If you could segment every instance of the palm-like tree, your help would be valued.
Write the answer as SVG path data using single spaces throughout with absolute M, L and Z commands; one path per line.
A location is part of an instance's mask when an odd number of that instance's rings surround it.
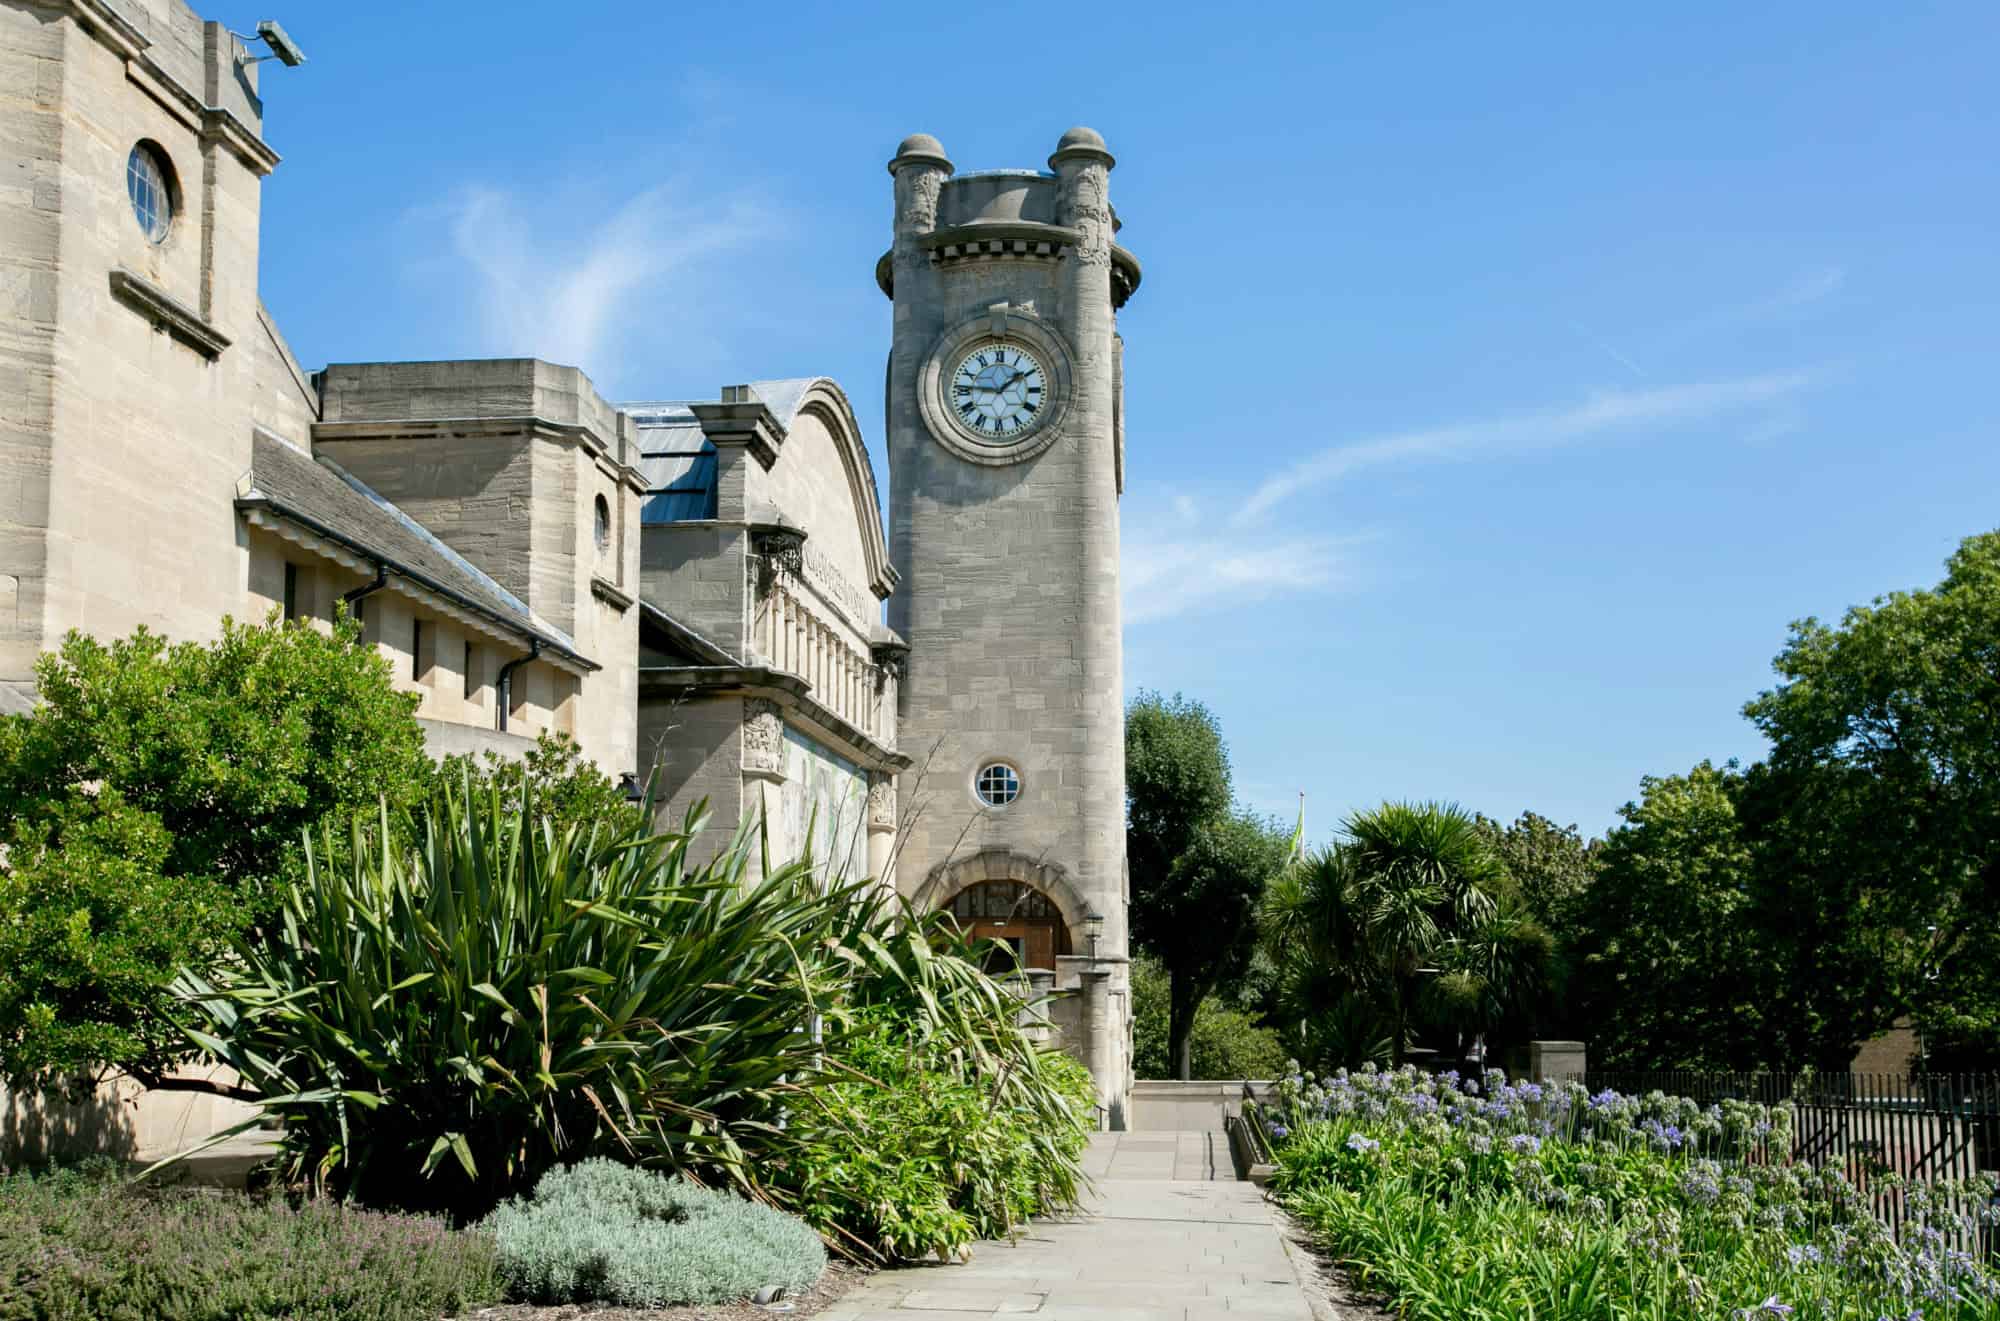
M 1263 916 L 1271 951 L 1283 969 L 1287 1009 L 1301 1025 L 1302 1045 L 1311 1053 L 1349 1064 L 1386 1054 L 1400 1062 L 1418 1024 L 1428 1019 L 1463 1029 L 1483 1030 L 1510 1012 L 1538 983 L 1547 941 L 1511 900 L 1509 879 L 1472 815 L 1453 804 L 1387 803 L 1343 822 L 1344 842 L 1304 860 L 1271 888 Z

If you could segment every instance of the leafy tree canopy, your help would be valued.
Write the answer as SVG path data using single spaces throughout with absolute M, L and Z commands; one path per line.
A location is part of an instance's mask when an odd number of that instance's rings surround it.
M 1257 1025 L 1249 1015 L 1212 995 L 1202 1000 L 1195 1011 L 1190 1044 L 1191 1077 L 1201 1079 L 1271 1079 L 1284 1076 L 1287 1053 L 1273 1029 Z M 1169 1044 L 1170 980 L 1157 960 L 1142 955 L 1134 960 L 1131 972 L 1134 1022 L 1134 1068 L 1138 1078 L 1164 1078 L 1170 1076 Z
M 345 621 L 330 633 L 274 620 L 255 627 L 226 620 L 215 642 L 173 644 L 144 629 L 109 645 L 74 633 L 37 664 L 40 706 L 0 722 L 0 827 L 10 847 L 0 870 L 0 1075 L 17 1084 L 45 1084 L 98 1066 L 119 1066 L 153 1085 L 188 1050 L 170 1024 L 166 983 L 180 966 L 203 967 L 236 935 L 275 913 L 304 828 L 333 812 L 416 794 L 429 773 L 411 696 L 392 689 L 387 662 Z
M 1142 692 L 1127 712 L 1128 863 L 1133 877 L 1131 915 L 1134 943 L 1159 958 L 1171 978 L 1169 1052 L 1174 1077 L 1190 1077 L 1190 1045 L 1197 1005 L 1224 980 L 1246 971 L 1256 940 L 1256 911 L 1267 882 L 1285 865 L 1286 837 L 1270 822 L 1230 809 L 1230 768 L 1216 718 L 1197 701 Z
M 1205 705 L 1177 694 L 1169 700 L 1154 692 L 1141 692 L 1128 708 L 1126 720 L 1127 844 L 1128 860 L 1135 878 L 1150 887 L 1161 882 L 1204 825 L 1227 811 L 1231 800 L 1231 769 L 1218 722 Z M 1134 927 L 1146 925 L 1145 905 L 1135 893 Z
M 0 820 L 35 817 L 76 790 L 102 785 L 117 790 L 123 804 L 159 816 L 171 832 L 163 869 L 177 875 L 213 874 L 232 884 L 275 875 L 303 829 L 336 808 L 372 804 L 380 794 L 403 802 L 420 789 L 429 766 L 413 714 L 419 699 L 391 687 L 388 664 L 373 647 L 360 645 L 358 626 L 344 622 L 331 633 L 276 623 L 241 625 L 226 619 L 216 642 L 172 644 L 144 628 L 108 645 L 75 632 L 37 663 L 38 707 L 0 722 Z
M 1949 559 L 1945 579 L 1935 589 L 1891 594 L 1848 611 L 1837 628 L 1811 618 L 1798 622 L 1774 664 L 1782 682 L 1746 705 L 1745 713 L 1773 743 L 1768 763 L 1754 774 L 1751 814 L 1763 839 L 1769 931 L 1788 966 L 1789 1018 L 1800 1025 L 1790 1048 L 1821 1063 L 1838 1060 L 1906 1009 L 1962 1062 L 2000 1068 L 2000 1034 L 1989 1013 L 2000 974 L 2000 641 L 2000 531 L 1967 538 Z M 1965 1048 L 1983 1038 L 1992 1054 Z
M 1597 875 L 1603 845 L 1601 840 L 1583 838 L 1576 825 L 1562 826 L 1532 811 L 1524 811 L 1513 823 L 1505 825 L 1482 816 L 1477 821 L 1512 885 L 1536 919 L 1551 928 L 1565 927 Z
M 1640 799 L 1620 809 L 1626 824 L 1611 831 L 1602 851 L 1600 874 L 1584 899 L 1579 917 L 1575 990 L 1588 1027 L 1593 1060 L 1613 1068 L 1730 1068 L 1755 1066 L 1761 1035 L 1755 938 L 1750 924 L 1752 852 L 1739 823 L 1735 800 L 1742 778 L 1736 769 L 1703 762 L 1684 775 L 1644 778 Z

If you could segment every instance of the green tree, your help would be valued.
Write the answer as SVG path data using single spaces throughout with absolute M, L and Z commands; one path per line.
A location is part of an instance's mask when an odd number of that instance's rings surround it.
M 1230 815 L 1230 769 L 1218 722 L 1202 704 L 1177 695 L 1167 700 L 1154 693 L 1141 693 L 1128 709 L 1126 722 L 1127 846 L 1132 885 L 1131 918 L 1135 945 L 1159 958 L 1171 978 L 1169 1048 L 1172 1076 L 1189 1077 L 1190 1037 L 1198 1004 L 1221 980 L 1244 971 L 1255 943 L 1255 909 L 1269 876 L 1283 860 L 1270 847 L 1271 830 L 1252 818 Z
M 1600 875 L 1585 898 L 1579 918 L 1574 988 L 1595 1059 L 1607 1067 L 1648 1069 L 1752 1067 L 1759 1062 L 1763 1029 L 1757 988 L 1765 979 L 1752 926 L 1751 849 L 1738 818 L 1735 798 L 1741 787 L 1740 773 L 1703 762 L 1683 776 L 1646 777 L 1639 800 L 1620 809 L 1626 824 L 1611 831 L 1603 849 Z
M 1754 786 L 1754 822 L 1766 845 L 1760 880 L 1777 956 L 1786 967 L 1787 1014 L 1800 1025 L 1790 1047 L 1815 1063 L 1844 1062 L 1856 1045 L 1908 1010 L 1931 1035 L 1965 1042 L 2000 976 L 1993 915 L 2000 912 L 2000 689 L 2000 531 L 1967 538 L 1949 559 L 1945 579 L 1935 589 L 1894 593 L 1848 611 L 1837 628 L 1809 618 L 1796 623 L 1774 666 L 1782 682 L 1749 703 L 1744 712 L 1771 741 L 1772 751 Z
M 1525 912 L 1540 929 L 1546 951 L 1546 992 L 1533 1008 L 1532 1021 L 1518 1025 L 1523 1032 L 1540 1035 L 1571 1033 L 1578 1030 L 1569 1011 L 1570 951 L 1581 906 L 1599 872 L 1603 841 L 1584 838 L 1575 825 L 1562 826 L 1532 811 L 1525 811 L 1510 825 L 1480 817 L 1479 822 Z
M 181 964 L 200 968 L 224 942 L 276 915 L 305 828 L 331 813 L 419 793 L 429 772 L 411 695 L 393 691 L 387 664 L 347 621 L 326 633 L 273 620 L 257 627 L 226 620 L 215 642 L 173 644 L 144 629 L 109 645 L 75 633 L 37 664 L 40 705 L 0 722 L 0 830 L 13 844 L 0 868 L 0 927 L 14 956 L 0 965 L 0 1074 L 16 1085 L 41 1085 L 96 1067 L 121 1067 L 147 1085 L 216 1090 L 197 1080 L 169 1080 L 165 1074 L 188 1052 L 170 1027 L 166 975 Z
M 1387 803 L 1345 821 L 1343 843 L 1309 858 L 1274 884 L 1265 906 L 1266 945 L 1286 969 L 1285 1001 L 1307 1059 L 1349 1065 L 1384 1057 L 1399 1061 L 1421 1033 L 1452 1037 L 1494 1029 L 1520 1016 L 1544 985 L 1550 940 L 1521 904 L 1481 822 L 1455 805 Z
M 497 788 L 505 801 L 515 801 L 526 788 L 538 806 L 538 810 L 561 826 L 601 823 L 609 827 L 646 820 L 645 806 L 628 801 L 621 786 L 584 757 L 580 747 L 569 734 L 544 731 L 521 758 L 506 758 L 489 749 L 478 759 L 462 753 L 438 761 L 431 777 L 431 795 L 462 789 L 469 779 L 475 793 Z
M 1513 823 L 1505 825 L 1481 816 L 1478 825 L 1532 917 L 1553 931 L 1566 927 L 1597 876 L 1603 842 L 1584 838 L 1575 825 L 1564 827 L 1532 811 L 1524 811 Z
M 1288 1053 L 1274 1030 L 1257 1024 L 1245 1013 L 1228 1005 L 1220 996 L 1210 995 L 1196 1009 L 1190 1043 L 1191 1077 L 1199 1079 L 1271 1079 L 1281 1077 Z M 1170 983 L 1164 968 L 1153 958 L 1143 955 L 1134 959 L 1131 970 L 1134 1023 L 1134 1068 L 1139 1078 L 1163 1078 L 1170 1075 L 1168 1042 Z

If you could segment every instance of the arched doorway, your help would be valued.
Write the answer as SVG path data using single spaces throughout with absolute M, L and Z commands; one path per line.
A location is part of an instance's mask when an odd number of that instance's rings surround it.
M 978 937 L 997 940 L 1011 948 L 1023 967 L 1054 970 L 1058 956 L 1071 954 L 1071 935 L 1056 902 L 1024 882 L 1003 879 L 977 882 L 955 893 L 946 908 L 962 930 Z

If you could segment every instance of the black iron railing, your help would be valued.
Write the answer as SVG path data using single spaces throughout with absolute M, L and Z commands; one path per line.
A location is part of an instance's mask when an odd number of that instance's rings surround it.
M 1591 1071 L 1584 1081 L 1593 1092 L 1608 1088 L 1632 1096 L 1657 1092 L 1688 1098 L 1704 1106 L 1732 1099 L 1767 1106 L 1789 1104 L 1794 1114 L 1790 1152 L 1770 1152 L 1771 1157 L 1822 1167 L 1836 1165 L 1856 1188 L 1869 1194 L 1877 1216 L 1900 1228 L 1905 1202 L 1898 1180 L 1946 1184 L 2000 1168 L 2000 1074 L 1894 1074 L 1665 1071 Z M 1958 1247 L 1994 1253 L 2000 1244 L 1989 1228 Z

